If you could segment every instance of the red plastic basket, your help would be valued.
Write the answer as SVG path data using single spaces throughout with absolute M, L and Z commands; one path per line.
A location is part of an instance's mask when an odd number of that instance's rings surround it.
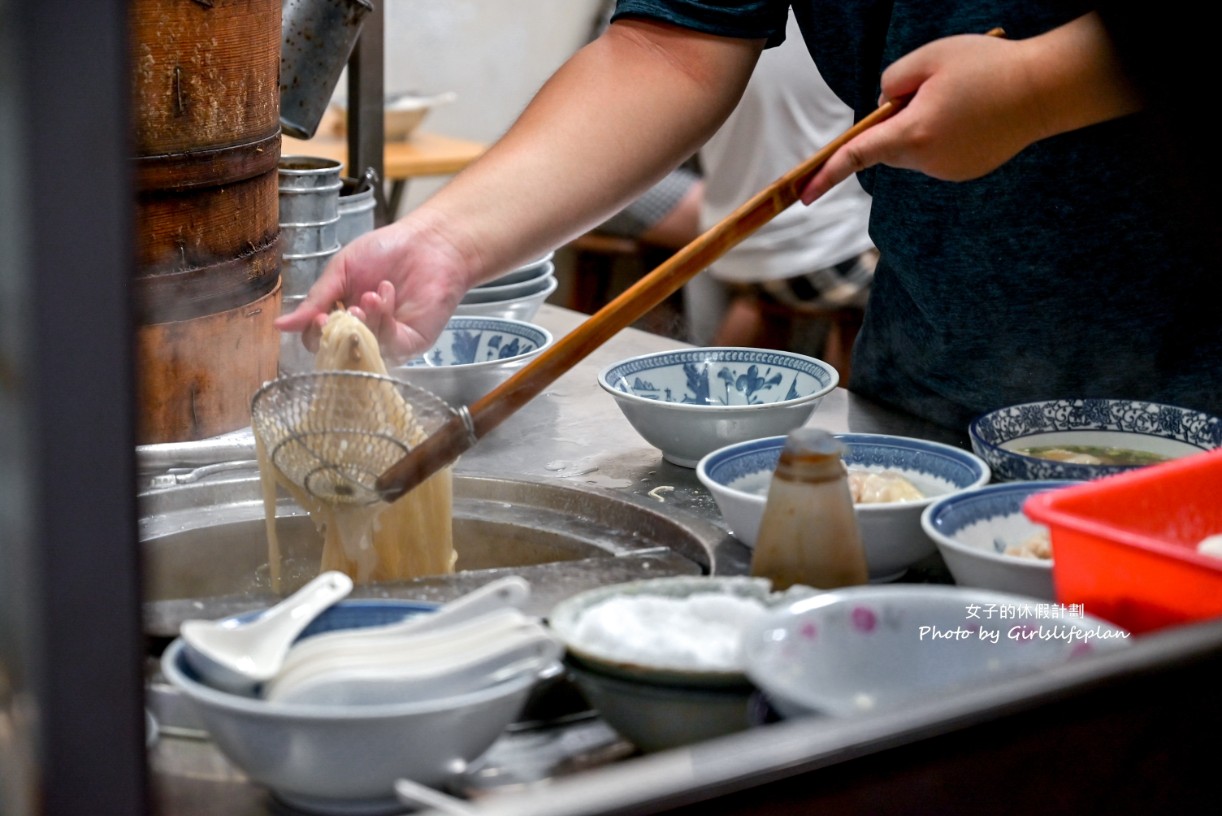
M 1058 603 L 1080 605 L 1085 613 L 1106 619 L 1136 634 L 1222 615 L 1222 559 L 1197 553 L 1197 544 L 1207 536 L 1222 533 L 1222 449 L 1216 450 L 1033 496 L 1023 505 L 1027 517 L 1050 528 L 1053 553 L 1053 576 Z

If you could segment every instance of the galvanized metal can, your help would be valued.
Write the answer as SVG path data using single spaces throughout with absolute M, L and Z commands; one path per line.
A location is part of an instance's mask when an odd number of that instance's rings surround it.
M 308 139 L 313 137 L 329 104 L 341 74 L 358 40 L 365 16 L 374 9 L 370 0 L 282 0 L 282 38 L 280 72 L 280 122 L 284 133 L 300 139 Z

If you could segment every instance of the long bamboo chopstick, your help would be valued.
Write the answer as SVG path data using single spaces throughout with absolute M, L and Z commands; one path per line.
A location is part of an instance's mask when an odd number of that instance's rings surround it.
M 897 112 L 904 103 L 888 100 L 797 166 L 780 177 L 712 227 L 704 232 L 560 339 L 515 374 L 446 423 L 377 478 L 375 488 L 385 501 L 392 502 L 450 463 L 597 348 L 677 291 L 683 284 L 798 200 L 802 189 L 834 153 L 847 142 Z M 988 32 L 989 36 L 1001 36 L 1000 28 Z

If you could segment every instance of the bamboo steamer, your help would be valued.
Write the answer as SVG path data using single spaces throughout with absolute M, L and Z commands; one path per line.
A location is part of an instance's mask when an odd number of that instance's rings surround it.
M 280 343 L 271 322 L 279 313 L 280 259 L 277 170 L 280 153 L 279 94 L 281 3 L 268 0 L 131 0 L 129 12 L 136 189 L 136 262 L 132 290 L 133 312 L 137 322 L 138 442 L 142 444 L 200 439 L 249 425 L 249 399 L 262 383 L 276 374 Z
M 180 190 L 143 190 L 137 194 L 137 221 L 141 236 L 137 244 L 137 273 L 134 308 L 138 322 L 151 323 L 188 319 L 240 306 L 263 296 L 276 285 L 280 272 L 280 230 L 277 219 L 276 174 L 275 170 L 220 186 Z
M 279 71 L 281 32 L 281 3 L 268 0 L 131 0 L 130 15 L 134 105 L 138 113 L 134 128 L 136 155 L 143 156 L 199 152 L 201 148 L 235 146 L 279 133 Z
M 141 411 L 137 428 L 143 444 L 208 438 L 250 425 L 250 399 L 261 384 L 278 376 L 279 333 L 272 323 L 281 311 L 281 293 L 278 284 L 272 291 L 247 305 L 190 319 L 136 327 L 137 396 Z

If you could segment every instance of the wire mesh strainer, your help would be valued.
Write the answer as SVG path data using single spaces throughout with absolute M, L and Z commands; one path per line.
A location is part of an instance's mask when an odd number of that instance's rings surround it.
M 293 483 L 323 501 L 344 504 L 370 504 L 383 499 L 375 484 L 380 475 L 446 422 L 465 413 L 465 409 L 455 409 L 429 391 L 389 377 L 365 372 L 336 370 L 289 375 L 266 383 L 252 398 L 252 426 L 270 461 Z

